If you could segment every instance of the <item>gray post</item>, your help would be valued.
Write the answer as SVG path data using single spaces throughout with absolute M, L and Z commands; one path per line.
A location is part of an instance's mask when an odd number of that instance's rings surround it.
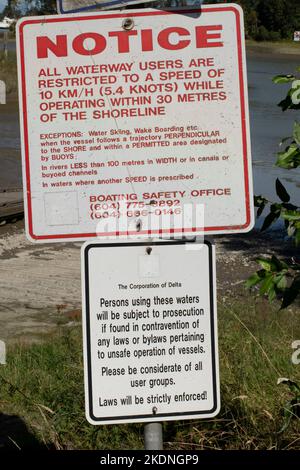
M 144 430 L 144 440 L 145 450 L 163 450 L 163 439 L 162 424 L 160 423 L 150 423 L 145 425 Z
M 8 38 L 9 34 L 8 31 L 4 31 L 3 40 L 3 47 L 4 53 L 6 60 L 8 57 Z

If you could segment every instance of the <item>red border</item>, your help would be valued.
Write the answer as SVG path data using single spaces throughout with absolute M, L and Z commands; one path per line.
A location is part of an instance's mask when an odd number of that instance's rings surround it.
M 103 236 L 118 236 L 137 235 L 137 231 L 103 233 L 103 234 L 94 233 L 74 234 L 42 235 L 38 236 L 33 233 L 31 190 L 29 152 L 28 125 L 27 112 L 27 100 L 25 70 L 24 43 L 24 37 L 23 33 L 24 27 L 30 24 L 63 22 L 96 19 L 104 19 L 145 16 L 154 16 L 186 13 L 231 11 L 235 13 L 236 18 L 240 89 L 242 134 L 244 169 L 245 196 L 246 214 L 246 222 L 244 225 L 228 226 L 206 227 L 198 231 L 210 232 L 213 231 L 217 232 L 235 230 L 245 230 L 251 225 L 251 210 L 249 188 L 248 155 L 247 150 L 246 113 L 243 66 L 243 58 L 240 11 L 234 6 L 227 7 L 191 9 L 168 11 L 140 12 L 134 12 L 128 11 L 123 13 L 113 14 L 97 14 L 72 17 L 53 17 L 49 18 L 45 17 L 33 20 L 28 19 L 20 23 L 19 32 L 21 68 L 22 90 L 23 114 L 23 121 L 25 145 L 25 165 L 27 189 L 27 216 L 29 233 L 33 240 L 75 239 L 88 238 Z M 197 232 L 197 228 L 190 229 L 163 229 L 151 231 L 152 230 L 138 232 L 138 235 L 145 235 L 186 233 Z

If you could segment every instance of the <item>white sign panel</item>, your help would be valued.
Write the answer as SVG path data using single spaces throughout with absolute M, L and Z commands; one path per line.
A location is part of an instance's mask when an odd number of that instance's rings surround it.
M 98 9 L 108 9 L 120 7 L 124 7 L 130 5 L 141 3 L 147 3 L 154 0 L 102 0 L 57 0 L 57 7 L 58 13 L 64 14 L 69 13 L 75 13 L 93 10 Z
M 18 52 L 22 134 L 22 145 L 27 234 L 32 241 L 84 240 L 90 238 L 151 236 L 177 234 L 191 235 L 247 232 L 253 227 L 253 205 L 247 88 L 242 10 L 237 5 L 223 4 L 182 11 L 137 10 L 48 17 L 24 18 L 18 25 Z
M 4 83 L 1 79 L 0 82 L 0 104 L 6 104 L 6 88 L 5 81 Z
M 213 417 L 218 413 L 220 405 L 216 321 L 215 282 L 215 262 L 214 249 L 210 244 L 198 245 L 181 242 L 160 242 L 153 244 L 140 243 L 124 244 L 85 244 L 82 250 L 83 307 L 86 407 L 87 418 L 91 424 L 124 423 Z M 198 249 L 191 250 L 191 245 Z

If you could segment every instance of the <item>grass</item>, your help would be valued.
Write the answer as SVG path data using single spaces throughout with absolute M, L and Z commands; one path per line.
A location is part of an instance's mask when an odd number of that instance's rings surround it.
M 263 301 L 255 301 L 250 297 L 249 305 L 245 305 L 245 301 L 225 299 L 219 307 L 219 335 L 222 409 L 220 415 L 213 420 L 199 421 L 181 421 L 164 423 L 164 433 L 165 449 L 195 450 L 206 449 L 300 449 L 299 420 L 295 418 L 289 428 L 279 435 L 284 420 L 282 412 L 285 402 L 290 398 L 289 391 L 283 386 L 276 386 L 278 377 L 287 377 L 300 382 L 300 366 L 291 364 L 291 343 L 300 337 L 300 315 L 289 311 L 278 313 Z M 81 329 L 77 327 L 70 330 L 62 329 L 53 337 L 49 338 L 43 343 L 30 346 L 13 346 L 8 355 L 8 365 L 0 368 L 0 413 L 15 416 L 10 426 L 1 431 L 1 414 L 0 419 L 0 437 L 9 447 L 26 448 L 31 446 L 59 449 L 75 449 L 122 450 L 143 448 L 143 425 L 117 425 L 93 427 L 87 423 L 84 413 L 83 377 Z
M 259 51 L 260 49 L 274 53 L 285 54 L 295 54 L 299 53 L 300 47 L 300 42 L 296 42 L 291 40 L 287 40 L 273 41 L 257 41 L 250 39 L 246 39 L 246 46 L 254 48 Z
M 246 39 L 246 43 L 248 44 L 255 45 L 253 44 L 272 45 L 283 45 L 290 46 L 296 48 L 300 48 L 300 43 L 291 39 L 283 39 L 275 41 L 259 41 L 252 39 Z

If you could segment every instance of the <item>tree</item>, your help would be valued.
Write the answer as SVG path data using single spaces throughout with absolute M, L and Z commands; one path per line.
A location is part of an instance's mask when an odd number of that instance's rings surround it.
M 280 34 L 282 38 L 287 37 L 292 37 L 292 32 L 296 29 L 297 25 L 297 20 L 299 5 L 297 6 L 295 1 L 287 0 L 272 0 L 272 3 L 268 0 L 261 0 L 257 6 L 257 12 L 259 19 L 260 23 L 269 31 L 281 33 Z
M 57 14 L 56 0 L 26 0 L 26 15 L 40 15 Z
M 300 29 L 300 0 L 236 0 L 243 8 L 245 15 L 245 19 L 246 35 L 254 39 L 263 40 L 274 40 L 284 38 L 291 38 L 294 31 Z M 222 0 L 207 0 L 207 3 L 230 3 L 230 1 Z
M 7 16 L 11 18 L 18 18 L 21 16 L 21 12 L 20 7 L 19 0 L 8 0 L 8 2 L 2 13 L 2 16 Z
M 57 14 L 56 0 L 8 0 L 8 3 L 4 9 L 1 16 L 7 16 L 13 18 L 19 18 L 23 16 L 40 15 Z

